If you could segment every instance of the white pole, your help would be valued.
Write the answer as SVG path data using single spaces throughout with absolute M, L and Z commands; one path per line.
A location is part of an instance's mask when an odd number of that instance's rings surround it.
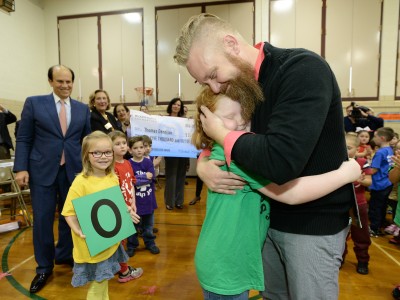
M 350 76 L 349 80 L 349 84 L 350 96 L 352 95 L 352 66 L 350 66 L 350 72 L 349 76 Z
M 122 86 L 121 95 L 123 99 L 124 96 L 124 79 L 122 75 Z
M 82 93 L 81 84 L 81 80 L 80 77 L 78 82 L 79 84 L 79 100 L 82 101 Z
M 180 98 L 181 94 L 181 75 L 182 74 L 178 73 L 178 95 Z

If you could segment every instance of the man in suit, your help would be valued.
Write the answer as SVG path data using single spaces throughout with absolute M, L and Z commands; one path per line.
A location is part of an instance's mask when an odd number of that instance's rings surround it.
M 74 72 L 64 65 L 57 65 L 49 68 L 48 73 L 48 81 L 54 92 L 49 95 L 33 96 L 26 99 L 22 113 L 17 136 L 14 168 L 17 183 L 21 186 L 25 186 L 29 183 L 31 194 L 34 222 L 33 233 L 34 253 L 37 264 L 36 275 L 31 284 L 30 292 L 35 293 L 41 290 L 52 273 L 54 264 L 64 264 L 73 265 L 72 252 L 72 241 L 70 229 L 61 213 L 70 186 L 76 174 L 82 170 L 81 155 L 81 143 L 83 138 L 90 133 L 90 114 L 88 106 L 70 98 L 74 80 Z M 54 240 L 53 225 L 56 208 L 59 213 L 58 236 L 58 243 L 54 247 Z
M 0 159 L 9 159 L 11 158 L 10 149 L 14 149 L 10 135 L 7 126 L 12 123 L 16 122 L 17 119 L 16 116 L 0 104 Z

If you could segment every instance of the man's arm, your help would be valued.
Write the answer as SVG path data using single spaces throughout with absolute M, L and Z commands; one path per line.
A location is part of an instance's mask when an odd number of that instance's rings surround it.
M 266 99 L 252 121 L 252 127 L 257 130 L 256 134 L 250 135 L 242 135 L 235 144 L 232 151 L 232 159 L 245 168 L 261 175 L 278 184 L 282 184 L 301 176 L 306 167 L 315 158 L 316 148 L 322 149 L 322 144 L 343 142 L 343 154 L 332 153 L 333 159 L 330 163 L 334 167 L 330 170 L 338 167 L 345 158 L 342 106 L 340 100 L 339 91 L 336 87 L 333 74 L 328 65 L 311 55 L 300 55 L 292 66 L 284 67 L 281 79 L 271 84 L 270 89 L 276 89 L 276 99 Z M 260 114 L 268 108 L 272 110 L 269 115 Z M 329 126 L 330 137 L 328 140 L 327 127 Z M 273 102 L 273 106 L 267 103 L 269 101 Z M 320 135 L 324 131 L 324 135 Z
M 197 166 L 196 170 L 198 175 L 201 179 L 207 186 L 211 190 L 215 192 L 226 194 L 235 194 L 235 190 L 242 189 L 246 182 L 244 182 L 242 178 L 230 172 L 223 171 L 219 168 L 226 163 L 225 161 L 215 160 L 210 160 L 209 157 L 210 153 L 209 150 L 204 150 L 200 156 L 197 162 Z
M 23 110 L 21 114 L 21 119 L 19 123 L 18 134 L 16 142 L 16 146 L 14 166 L 13 170 L 16 174 L 16 180 L 18 185 L 22 187 L 28 185 L 29 181 L 28 164 L 30 152 L 33 144 L 33 140 L 35 132 L 32 100 L 31 98 L 27 98 L 24 105 Z
M 314 55 L 302 54 L 292 59 L 291 63 L 297 66 L 282 66 L 282 74 L 276 82 L 272 82 L 269 89 L 273 89 L 277 99 L 265 99 L 266 102 L 259 107 L 253 122 L 258 134 L 248 134 L 240 136 L 232 148 L 232 159 L 247 169 L 277 183 L 282 184 L 300 176 L 305 167 L 308 163 L 316 147 L 317 143 L 321 142 L 321 133 L 324 128 L 327 118 L 337 119 L 337 124 L 333 130 L 339 138 L 343 136 L 343 127 L 339 127 L 343 120 L 339 91 L 334 80 L 333 74 L 328 65 Z M 203 128 L 207 135 L 220 142 L 227 134 L 226 129 L 222 130 L 221 126 L 215 118 L 206 115 L 202 120 Z M 273 110 L 268 116 L 262 116 L 261 112 L 267 110 L 268 106 L 273 106 Z M 334 115 L 331 115 L 330 107 L 335 107 Z M 336 157 L 336 160 L 344 160 L 344 157 Z M 266 101 L 272 101 L 272 105 Z
M 384 126 L 384 120 L 382 118 L 376 117 L 372 115 L 368 115 L 367 119 L 370 124 L 370 128 L 373 130 L 378 130 L 376 129 L 380 128 Z
M 29 175 L 28 171 L 18 171 L 16 174 L 15 179 L 17 183 L 20 187 L 24 187 L 28 185 L 29 183 Z
M 5 119 L 5 123 L 8 125 L 12 123 L 16 122 L 17 118 L 16 117 L 12 112 L 8 110 L 3 106 L 0 103 L 0 110 L 4 113 Z

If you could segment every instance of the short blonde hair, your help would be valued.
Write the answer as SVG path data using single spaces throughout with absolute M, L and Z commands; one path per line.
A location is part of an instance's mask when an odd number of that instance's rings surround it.
M 241 35 L 227 22 L 225 20 L 221 19 L 215 15 L 207 13 L 204 13 L 192 16 L 182 28 L 181 27 L 180 35 L 177 39 L 177 45 L 173 60 L 180 65 L 186 65 L 191 48 L 195 41 L 207 39 L 207 43 L 218 41 L 218 37 L 228 33 L 234 34 L 237 38 L 242 39 Z
M 108 104 L 106 110 L 109 110 L 111 107 L 111 103 L 109 95 L 105 90 L 99 89 L 97 90 L 95 90 L 89 97 L 89 102 L 88 104 L 90 109 L 92 110 L 95 106 L 94 104 L 96 96 L 97 93 L 101 92 L 105 93 L 105 94 L 107 98 Z
M 87 177 L 93 174 L 93 168 L 90 162 L 89 157 L 90 153 L 90 149 L 97 141 L 102 140 L 104 139 L 109 141 L 111 147 L 111 149 L 113 144 L 111 139 L 108 135 L 103 132 L 99 131 L 95 131 L 84 137 L 82 145 L 82 173 L 84 177 Z M 115 159 L 113 155 L 113 159 L 111 165 L 106 168 L 105 172 L 107 175 L 111 173 L 114 173 L 114 165 Z
M 127 141 L 128 138 L 127 138 L 126 134 L 118 130 L 115 130 L 109 133 L 108 134 L 109 138 L 110 137 L 113 143 L 118 137 L 124 138 Z
M 351 143 L 353 146 L 358 147 L 360 144 L 360 140 L 357 134 L 358 133 L 353 132 L 349 132 L 345 134 L 346 144 Z

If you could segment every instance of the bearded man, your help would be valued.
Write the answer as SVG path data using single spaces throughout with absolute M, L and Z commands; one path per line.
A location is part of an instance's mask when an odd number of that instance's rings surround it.
M 211 14 L 200 14 L 190 18 L 181 30 L 174 58 L 177 63 L 186 67 L 191 75 L 201 84 L 208 84 L 215 94 L 223 91 L 233 79 L 239 76 L 258 82 L 264 94 L 264 101 L 257 106 L 251 122 L 251 134 L 229 130 L 223 126 L 223 122 L 206 108 L 202 108 L 202 127 L 209 137 L 224 146 L 227 163 L 231 159 L 250 171 L 263 176 L 278 184 L 282 184 L 298 177 L 319 174 L 337 169 L 347 156 L 343 125 L 343 117 L 340 91 L 333 73 L 326 61 L 318 55 L 305 49 L 280 49 L 266 42 L 253 46 L 247 43 L 239 33 L 227 22 Z M 349 228 L 349 211 L 354 202 L 353 185 L 349 184 L 314 202 L 293 206 L 271 201 L 270 226 L 263 251 L 263 261 L 265 277 L 265 289 L 262 293 L 264 299 L 338 299 L 338 275 L 345 241 Z M 197 173 L 211 190 L 222 193 L 232 193 L 244 184 L 239 178 L 217 168 L 226 162 L 209 160 L 204 157 L 198 161 Z

